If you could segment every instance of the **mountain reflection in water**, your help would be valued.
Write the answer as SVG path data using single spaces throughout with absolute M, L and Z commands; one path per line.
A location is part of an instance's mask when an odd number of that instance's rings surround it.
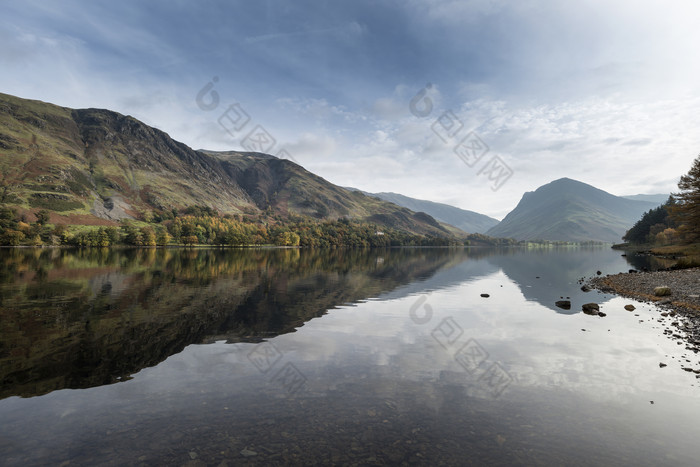
M 403 284 L 427 278 L 438 270 L 461 262 L 471 256 L 480 256 L 484 251 L 433 249 L 428 256 L 421 249 L 338 250 L 259 249 L 255 250 L 177 249 L 5 249 L 0 251 L 1 270 L 0 275 L 0 399 L 11 395 L 32 396 L 63 388 L 83 388 L 117 382 L 145 367 L 153 366 L 190 344 L 224 339 L 230 342 L 255 341 L 289 332 L 336 306 L 378 296 Z
M 63 388 L 85 388 L 124 380 L 140 369 L 155 365 L 190 344 L 217 340 L 257 342 L 262 339 L 289 332 L 338 305 L 380 296 L 399 289 L 402 295 L 430 288 L 431 278 L 441 271 L 437 280 L 442 288 L 501 270 L 519 285 L 526 298 L 554 309 L 557 290 L 570 291 L 582 267 L 592 272 L 609 262 L 610 254 L 602 249 L 576 249 L 562 261 L 552 263 L 549 256 L 516 249 L 424 249 L 406 248 L 379 250 L 310 250 L 288 249 L 225 250 L 209 249 L 3 249 L 0 254 L 0 398 L 12 395 L 32 396 Z M 467 261 L 489 257 L 487 262 Z
M 678 366 L 696 364 L 683 348 L 665 336 L 655 307 L 637 302 L 634 313 L 623 309 L 627 299 L 580 290 L 580 277 L 656 266 L 646 257 L 624 256 L 607 248 L 495 249 L 473 248 L 404 248 L 380 250 L 216 249 L 124 249 L 120 250 L 0 249 L 0 457 L 6 465 L 99 464 L 218 465 L 224 461 L 257 465 L 321 464 L 570 465 L 693 465 L 700 400 L 695 394 L 695 377 Z M 609 316 L 602 318 L 580 314 L 581 303 L 598 301 Z M 464 344 L 483 352 L 474 366 L 456 356 Z M 505 383 L 497 393 L 486 375 L 493 367 L 505 371 Z M 571 297 L 571 311 L 553 305 L 562 296 Z

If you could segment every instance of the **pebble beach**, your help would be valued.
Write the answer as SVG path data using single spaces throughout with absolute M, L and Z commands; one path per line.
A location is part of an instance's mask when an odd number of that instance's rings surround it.
M 673 323 L 679 332 L 677 336 L 685 340 L 688 349 L 697 353 L 700 349 L 700 268 L 667 270 L 648 272 L 633 272 L 597 277 L 588 280 L 591 286 L 603 292 L 612 293 L 657 305 L 660 309 L 662 316 L 679 316 L 685 319 Z M 656 296 L 654 291 L 658 287 L 668 287 L 671 291 L 670 295 Z

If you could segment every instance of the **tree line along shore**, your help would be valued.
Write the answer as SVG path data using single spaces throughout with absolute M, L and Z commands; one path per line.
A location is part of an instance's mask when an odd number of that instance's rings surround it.
M 261 245 L 319 247 L 375 247 L 412 246 L 513 245 L 516 241 L 509 239 L 499 239 L 480 234 L 469 234 L 462 238 L 451 236 L 440 237 L 416 234 L 397 229 L 382 227 L 372 223 L 342 218 L 335 220 L 320 220 L 299 216 L 279 217 L 257 217 L 242 215 L 220 215 L 209 207 L 193 206 L 180 211 L 176 210 L 155 214 L 148 222 L 126 219 L 108 226 L 70 226 L 50 223 L 51 211 L 41 210 L 34 214 L 35 220 L 11 207 L 0 207 L 0 246 L 46 246 L 107 247 L 116 245 L 139 246 L 252 246 Z

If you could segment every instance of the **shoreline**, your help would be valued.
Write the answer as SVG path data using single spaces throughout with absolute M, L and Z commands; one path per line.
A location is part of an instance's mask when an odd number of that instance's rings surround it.
M 672 307 L 700 317 L 700 267 L 695 268 L 664 270 L 645 272 L 630 272 L 591 278 L 588 282 L 595 288 L 604 292 L 613 292 L 619 295 L 662 306 Z M 671 288 L 671 296 L 654 296 L 654 287 L 667 286 Z
M 686 349 L 696 353 L 700 352 L 700 267 L 693 268 L 655 271 L 647 272 L 630 272 L 591 278 L 587 282 L 591 287 L 605 293 L 613 293 L 617 295 L 656 305 L 660 313 L 659 321 L 667 317 L 672 320 L 671 325 L 678 330 L 674 332 L 670 331 L 664 332 L 686 342 Z M 654 287 L 666 286 L 671 289 L 671 295 L 658 297 L 654 295 Z M 684 318 L 682 323 L 677 317 Z

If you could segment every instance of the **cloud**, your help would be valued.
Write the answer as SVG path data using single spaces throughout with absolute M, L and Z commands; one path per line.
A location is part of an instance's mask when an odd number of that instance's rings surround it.
M 284 97 L 276 100 L 276 104 L 280 110 L 288 115 L 294 115 L 309 119 L 317 123 L 323 123 L 327 125 L 330 123 L 336 123 L 355 124 L 366 120 L 366 116 L 348 110 L 343 105 L 334 105 L 330 103 L 326 99 L 310 98 Z
M 406 117 L 409 112 L 405 102 L 399 101 L 393 98 L 388 98 L 380 98 L 375 101 L 372 107 L 372 113 L 383 119 L 389 119 L 394 120 Z
M 247 44 L 252 44 L 262 42 L 283 40 L 301 38 L 308 38 L 311 36 L 328 36 L 345 41 L 355 40 L 366 32 L 366 28 L 355 21 L 337 26 L 317 29 L 311 29 L 289 32 L 281 32 L 245 37 L 243 41 Z
M 299 138 L 294 141 L 285 143 L 284 147 L 297 161 L 303 165 L 315 160 L 324 160 L 333 157 L 336 149 L 336 143 L 334 139 L 327 135 L 322 135 L 315 133 L 303 133 Z
M 357 163 L 351 171 L 346 163 L 336 166 L 330 160 L 322 167 L 313 167 L 332 180 L 352 176 L 355 186 L 370 191 L 394 191 L 443 202 L 501 217 L 516 205 L 522 193 L 561 177 L 572 177 L 616 194 L 635 192 L 669 192 L 674 189 L 677 177 L 658 178 L 659 164 L 663 165 L 664 173 L 681 174 L 688 170 L 700 141 L 693 130 L 700 122 L 700 100 L 690 101 L 636 102 L 593 98 L 550 105 L 523 106 L 503 101 L 467 101 L 454 112 L 463 125 L 462 134 L 474 130 L 491 148 L 484 161 L 497 154 L 516 172 L 497 195 L 479 172 L 480 166 L 468 167 L 455 154 L 453 145 L 444 142 L 431 130 L 435 121 L 443 112 L 441 108 L 427 119 L 412 117 L 381 125 L 382 130 L 373 132 L 354 145 L 340 145 L 336 155 L 344 161 L 353 160 Z M 386 159 L 398 163 L 401 169 L 385 164 Z M 387 166 L 386 171 L 376 169 Z
M 395 191 L 500 216 L 516 205 L 523 192 L 566 175 L 618 194 L 670 191 L 698 153 L 700 57 L 693 50 L 700 39 L 700 4 L 684 0 L 669 4 L 623 0 L 588 0 L 574 4 L 548 0 L 509 2 L 502 0 L 411 0 L 407 2 L 334 2 L 320 7 L 313 1 L 241 4 L 211 3 L 207 8 L 187 3 L 122 1 L 117 3 L 47 2 L 8 2 L 0 23 L 1 91 L 72 107 L 104 107 L 135 116 L 195 148 L 240 149 L 240 141 L 227 134 L 216 121 L 230 103 L 237 102 L 305 167 L 340 185 L 352 184 L 369 191 Z M 515 171 L 511 179 L 495 193 L 477 166 L 469 167 L 454 153 L 454 141 L 446 143 L 433 132 L 436 120 L 451 111 L 463 125 L 460 137 L 473 130 L 490 148 L 485 160 L 497 155 Z M 220 107 L 206 113 L 194 104 L 196 93 L 216 75 Z M 433 107 L 411 107 L 412 100 L 422 91 Z

